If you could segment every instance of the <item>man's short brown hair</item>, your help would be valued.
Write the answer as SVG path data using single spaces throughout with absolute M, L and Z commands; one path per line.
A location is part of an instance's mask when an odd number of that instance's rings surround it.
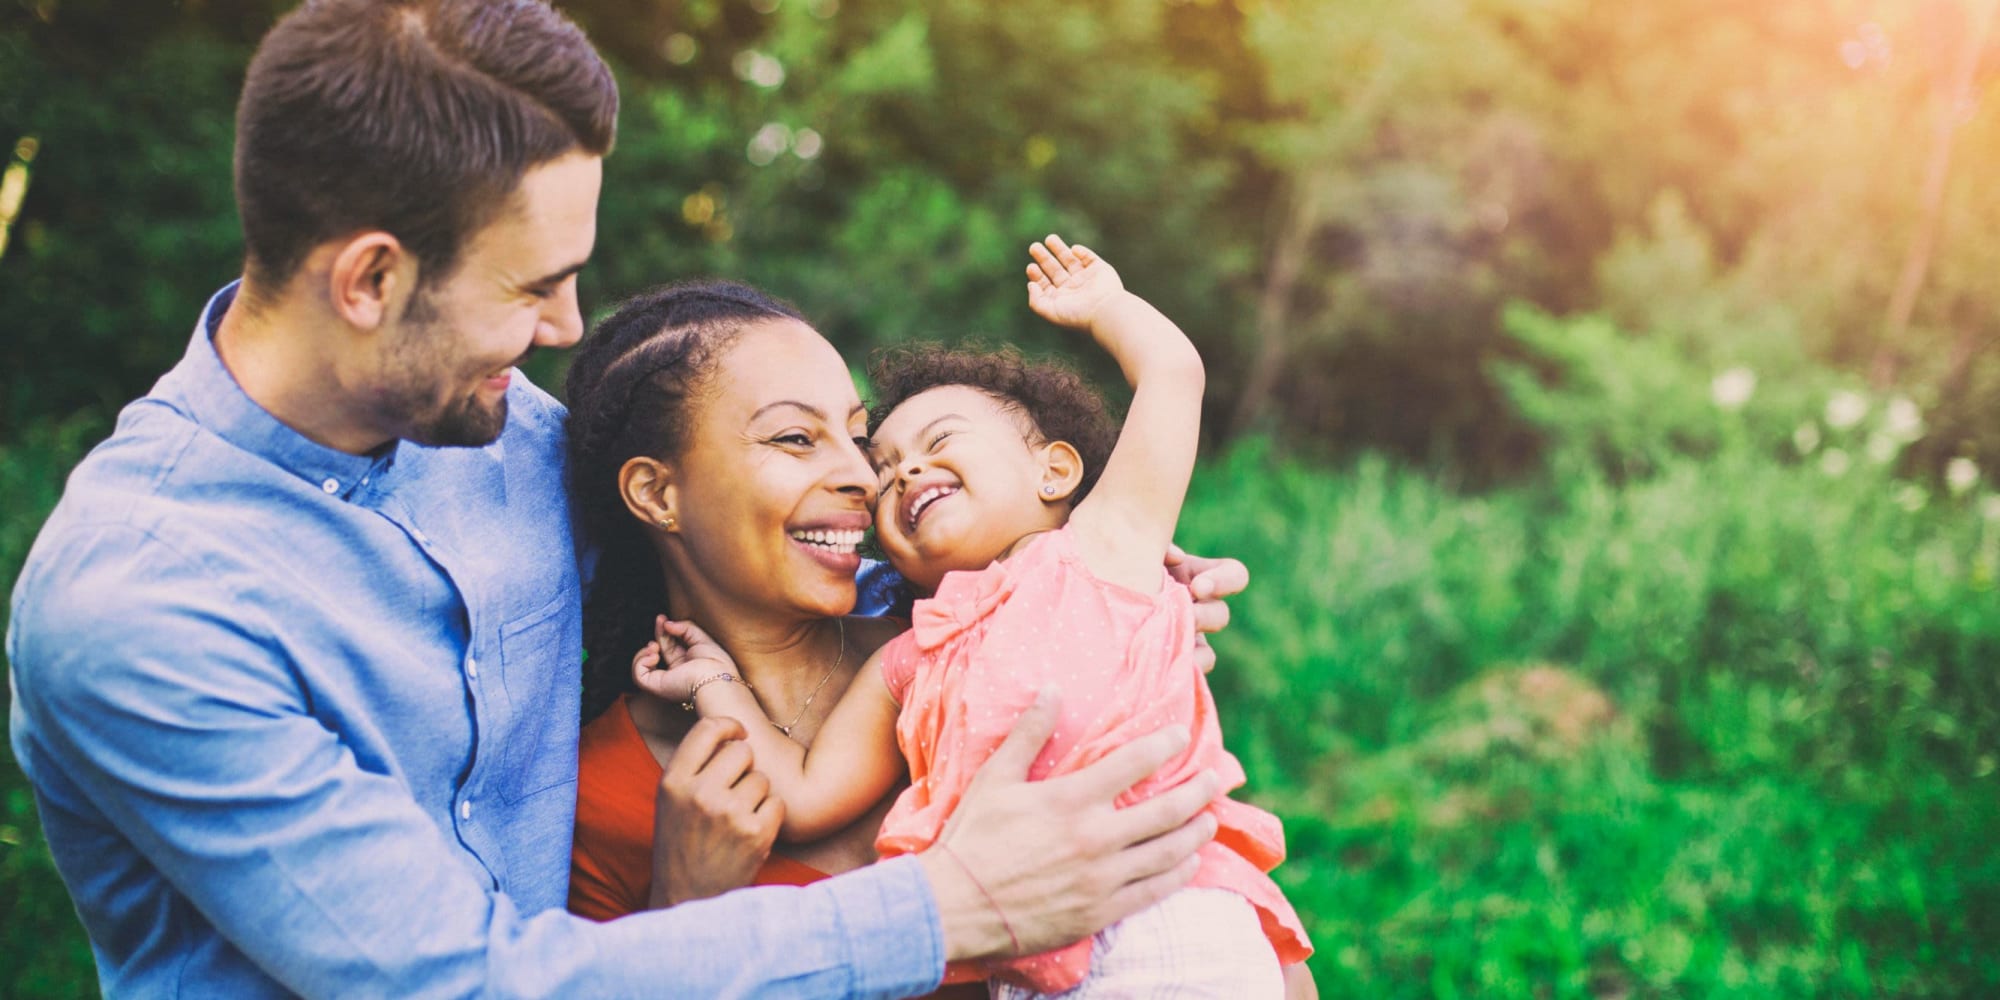
M 606 155 L 614 139 L 618 95 L 611 73 L 579 29 L 540 0 L 309 0 L 271 29 L 251 61 L 237 111 L 235 182 L 249 274 L 253 283 L 273 290 L 288 282 L 315 245 L 375 228 L 395 235 L 421 264 L 419 286 L 428 286 L 452 273 L 464 242 L 499 213 L 527 170 L 573 151 Z

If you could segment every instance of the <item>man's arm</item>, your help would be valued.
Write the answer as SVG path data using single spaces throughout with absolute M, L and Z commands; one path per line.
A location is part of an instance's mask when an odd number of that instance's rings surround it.
M 915 863 L 880 866 L 814 887 L 753 890 L 601 925 L 555 911 L 524 915 L 446 839 L 450 835 L 380 762 L 362 763 L 337 731 L 345 720 L 319 717 L 264 626 L 245 623 L 246 608 L 210 587 L 175 586 L 174 574 L 143 572 L 110 589 L 66 581 L 60 593 L 31 596 L 15 624 L 17 710 L 43 758 L 229 942 L 287 988 L 307 996 L 656 996 L 664 989 L 706 996 L 764 995 L 774 990 L 821 996 L 905 995 L 929 988 L 943 969 L 943 944 L 922 869 Z M 107 613 L 103 594 L 116 593 L 116 614 Z M 476 808 L 509 808 L 497 800 L 479 802 Z

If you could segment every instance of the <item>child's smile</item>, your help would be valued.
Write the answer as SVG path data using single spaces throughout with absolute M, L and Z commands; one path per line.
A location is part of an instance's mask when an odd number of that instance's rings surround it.
M 878 539 L 893 565 L 911 582 L 927 592 L 951 570 L 982 568 L 1003 555 L 1018 538 L 1061 522 L 1038 493 L 1044 474 L 1041 446 L 1025 418 L 982 390 L 947 384 L 906 399 L 877 427 L 871 446 L 881 488 L 876 507 Z
M 939 501 L 958 494 L 961 488 L 955 484 L 940 482 L 929 484 L 914 484 L 904 491 L 906 498 L 902 506 L 903 515 L 902 522 L 907 533 L 914 535 L 923 516 Z

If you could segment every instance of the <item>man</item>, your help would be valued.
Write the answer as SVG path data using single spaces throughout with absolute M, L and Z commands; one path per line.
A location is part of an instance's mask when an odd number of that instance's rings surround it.
M 574 279 L 591 252 L 602 159 L 612 144 L 617 92 L 608 71 L 578 30 L 536 0 L 319 0 L 291 14 L 264 39 L 249 69 L 238 113 L 236 180 L 246 246 L 245 277 L 209 300 L 184 358 L 77 470 L 20 576 L 7 648 L 14 667 L 13 741 L 110 995 L 902 995 L 930 988 L 946 960 L 1039 950 L 1083 936 L 1177 889 L 1213 824 L 1195 815 L 1214 789 L 1207 779 L 1122 811 L 1111 800 L 1177 748 L 1177 734 L 1157 733 L 1084 772 L 1042 783 L 1022 779 L 1051 722 L 1046 704 L 1030 712 L 963 805 L 943 847 L 799 889 L 752 889 L 598 926 L 563 913 L 576 775 L 579 588 L 562 479 L 561 408 L 513 370 L 532 348 L 569 346 L 581 335 Z

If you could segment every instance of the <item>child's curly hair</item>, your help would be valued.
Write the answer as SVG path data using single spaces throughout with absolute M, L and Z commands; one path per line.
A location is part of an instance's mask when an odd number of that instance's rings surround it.
M 894 347 L 877 353 L 868 369 L 875 396 L 868 423 L 871 436 L 897 405 L 925 391 L 942 386 L 960 385 L 983 391 L 1003 404 L 1006 409 L 1025 417 L 1042 442 L 1064 441 L 1076 449 L 1083 462 L 1083 481 L 1071 499 L 1072 504 L 1086 496 L 1099 477 L 1115 443 L 1119 427 L 1102 396 L 1076 371 L 1062 362 L 1029 360 L 1011 346 L 995 350 L 953 349 L 937 343 Z

